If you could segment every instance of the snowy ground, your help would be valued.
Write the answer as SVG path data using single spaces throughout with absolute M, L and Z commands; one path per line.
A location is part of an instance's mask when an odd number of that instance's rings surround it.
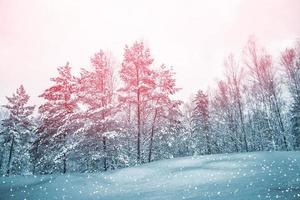
M 212 200 L 227 199 L 232 200 L 236 199 L 243 200 L 247 199 L 251 200 L 256 199 L 300 199 L 300 151 L 296 152 L 269 152 L 233 154 L 228 154 L 180 158 L 155 162 L 137 167 L 128 168 L 100 174 L 80 174 L 58 175 L 50 175 L 34 177 L 30 176 L 24 176 L 4 177 L 0 178 L 0 199 L 3 200 L 15 199 L 20 200 L 26 199 L 30 200 L 41 199 L 76 199 L 80 200 L 87 199 L 114 200 L 157 199 L 169 200 L 188 199 L 200 200 L 214 199 Z

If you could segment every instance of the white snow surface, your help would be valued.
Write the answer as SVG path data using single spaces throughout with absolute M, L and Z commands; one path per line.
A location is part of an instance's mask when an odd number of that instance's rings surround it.
M 6 200 L 14 199 L 19 200 L 69 199 L 78 200 L 127 200 L 175 200 L 179 199 L 202 200 L 221 200 L 219 199 L 238 200 L 271 199 L 288 199 L 286 200 L 300 199 L 300 151 L 294 152 L 259 152 L 197 156 L 158 161 L 140 166 L 111 171 L 103 173 L 87 174 L 72 173 L 65 175 L 57 174 L 38 176 L 22 176 L 0 177 L 0 200 Z

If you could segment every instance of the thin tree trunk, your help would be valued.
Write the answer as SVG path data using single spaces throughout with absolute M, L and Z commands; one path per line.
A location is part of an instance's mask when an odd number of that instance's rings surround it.
M 234 139 L 232 136 L 232 140 L 234 140 L 235 148 L 236 152 L 239 152 L 237 141 L 237 139 Z
M 0 169 L 2 169 L 2 167 L 4 159 L 2 158 L 4 158 L 5 148 L 5 141 L 4 143 L 3 141 L 2 145 L 1 149 L 2 148 L 0 162 Z
M 263 151 L 264 151 L 263 138 L 261 131 L 259 131 L 260 143 L 260 150 Z
M 264 105 L 266 112 L 267 121 L 268 125 L 268 130 L 271 132 L 269 133 L 271 136 L 271 141 L 274 152 L 275 151 L 277 150 L 276 145 L 276 143 L 274 137 L 274 130 L 272 128 L 270 120 L 270 113 L 272 109 L 271 107 L 272 103 L 270 99 L 270 97 L 267 99 L 268 101 L 269 106 L 267 106 L 265 102 L 264 101 Z M 269 110 L 268 108 L 269 107 Z
M 141 132 L 141 121 L 140 100 L 140 91 L 138 88 L 137 95 L 137 124 L 138 128 L 137 126 L 138 131 L 137 136 L 137 163 L 139 163 L 140 165 L 141 159 L 141 152 L 140 148 Z
M 12 135 L 12 139 L 10 147 L 9 157 L 7 165 L 7 170 L 6 175 L 9 176 L 10 174 L 11 162 L 13 153 L 14 145 L 14 135 Z
M 211 150 L 211 146 L 209 137 L 208 132 L 208 130 L 206 130 L 205 137 L 206 137 L 207 145 L 207 154 L 211 154 L 212 153 Z
M 34 155 L 33 164 L 33 173 L 32 171 L 33 175 L 35 174 L 36 166 L 37 159 L 38 149 L 38 141 L 36 141 L 36 144 L 34 142 L 34 146 L 35 144 L 36 146 L 34 148 L 33 157 Z
M 242 106 L 239 98 L 238 100 L 238 104 L 240 119 L 242 129 L 244 142 L 245 144 L 245 149 L 247 153 L 249 151 L 247 139 L 246 134 L 244 122 L 244 119 L 242 110 Z
M 65 174 L 67 169 L 65 168 L 67 168 L 66 165 L 66 153 L 64 153 L 63 156 L 63 174 Z
M 279 108 L 277 101 L 276 95 L 275 97 L 275 101 L 276 111 L 278 116 L 279 122 L 280 127 L 283 138 L 284 143 L 286 151 L 287 149 L 288 151 L 288 146 L 285 134 L 285 131 L 282 119 Z
M 231 138 L 232 142 L 234 142 L 235 151 L 238 152 L 239 152 L 238 143 L 237 135 L 236 130 L 235 130 L 232 128 L 228 129 L 231 130 L 231 134 L 234 134 L 234 138 L 232 135 Z
M 66 154 L 64 151 L 63 156 L 63 174 L 65 174 L 67 170 L 67 162 L 66 164 L 67 161 Z M 66 141 L 66 134 L 63 134 L 64 144 Z
M 207 150 L 207 154 L 211 154 L 212 152 L 211 148 L 211 144 L 210 135 L 209 137 L 210 129 L 209 118 L 208 116 L 205 120 L 204 131 L 205 131 L 205 135 Z
M 234 127 L 235 125 L 233 118 L 233 116 L 232 115 L 228 115 L 229 117 L 229 129 L 231 133 L 231 135 L 233 135 L 234 133 L 235 138 L 232 136 L 231 137 L 232 142 L 234 142 L 234 144 L 236 152 L 239 152 L 238 144 L 237 133 L 236 127 Z
M 150 143 L 149 148 L 149 155 L 148 160 L 149 164 L 151 162 L 152 152 L 153 143 L 154 133 L 155 124 L 157 115 L 157 109 L 155 109 L 155 112 L 152 126 L 151 131 Z
M 108 167 L 107 166 L 107 149 L 106 138 L 104 135 L 102 139 L 103 139 L 103 150 L 105 155 L 104 156 L 103 164 L 104 170 L 105 171 L 107 171 Z

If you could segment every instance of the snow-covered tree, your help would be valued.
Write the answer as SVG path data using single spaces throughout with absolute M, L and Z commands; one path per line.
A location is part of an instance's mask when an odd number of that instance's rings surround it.
M 288 143 L 286 135 L 286 131 L 284 125 L 284 120 L 282 110 L 283 101 L 281 97 L 280 86 L 276 75 L 276 71 L 273 64 L 272 56 L 266 52 L 266 50 L 258 47 L 256 40 L 254 38 L 250 38 L 244 51 L 245 58 L 244 56 L 245 63 L 248 68 L 249 72 L 251 76 L 252 86 L 252 90 L 257 98 L 261 105 L 261 109 L 266 113 L 266 117 L 269 133 L 268 131 L 269 143 L 269 148 L 276 149 L 288 149 Z
M 64 174 L 67 169 L 67 154 L 73 148 L 74 142 L 70 145 L 68 145 L 68 138 L 77 130 L 78 126 L 73 123 L 74 121 L 72 118 L 77 107 L 75 96 L 75 84 L 74 86 L 75 79 L 71 73 L 71 68 L 68 63 L 66 65 L 58 68 L 59 76 L 50 79 L 54 84 L 46 90 L 40 95 L 46 102 L 39 107 L 40 120 L 40 124 L 38 128 L 39 137 L 36 145 L 41 147 L 37 151 L 41 155 L 40 162 L 41 168 L 48 170 L 61 169 Z M 62 163 L 62 167 L 56 166 L 56 163 Z
M 149 147 L 148 162 L 151 162 L 152 158 L 154 141 L 156 133 L 162 134 L 162 131 L 165 127 L 169 120 L 173 119 L 174 117 L 179 116 L 174 112 L 178 111 L 181 102 L 176 100 L 172 100 L 171 97 L 173 95 L 180 89 L 176 87 L 176 83 L 172 69 L 168 69 L 163 65 L 157 70 L 155 70 L 153 80 L 155 81 L 155 85 L 149 100 L 150 105 L 149 106 L 148 113 L 151 113 L 149 121 L 151 122 L 150 129 L 150 138 Z M 166 134 L 172 135 L 172 133 L 168 132 Z M 157 139 L 160 137 L 158 135 Z
M 210 154 L 212 153 L 211 146 L 210 123 L 209 108 L 209 100 L 207 95 L 201 90 L 199 90 L 196 95 L 194 99 L 194 103 L 195 107 L 194 107 L 192 115 L 193 127 L 193 136 L 196 137 L 196 143 L 195 147 L 196 147 L 195 151 L 199 152 L 200 153 Z
M 96 162 L 102 159 L 103 165 L 103 169 L 105 172 L 108 168 L 112 168 L 113 162 L 113 155 L 112 151 L 114 151 L 113 146 L 109 146 L 109 144 L 117 135 L 117 120 L 116 115 L 118 111 L 115 99 L 113 68 L 113 60 L 108 54 L 103 51 L 100 51 L 91 58 L 92 70 L 90 71 L 82 69 L 80 78 L 78 78 L 79 90 L 77 93 L 78 103 L 80 103 L 84 110 L 80 119 L 85 123 L 85 141 L 88 145 L 89 154 L 94 154 L 86 157 Z
M 141 154 L 142 150 L 141 144 L 143 128 L 143 118 L 147 116 L 146 109 L 148 101 L 153 90 L 155 85 L 153 78 L 153 71 L 152 66 L 153 60 L 151 57 L 149 48 L 145 47 L 144 42 L 135 42 L 131 47 L 127 46 L 125 48 L 124 56 L 120 73 L 120 77 L 124 84 L 119 90 L 120 94 L 119 99 L 121 103 L 129 107 L 130 107 L 130 113 L 132 112 L 136 120 L 137 147 L 137 163 L 141 163 Z
M 238 127 L 237 129 L 238 120 L 235 116 L 235 111 L 233 101 L 227 81 L 222 80 L 218 82 L 218 86 L 213 97 L 212 102 L 212 110 L 213 116 L 215 123 L 213 128 L 215 132 L 214 137 L 216 144 L 217 148 L 216 152 L 234 152 L 232 151 L 239 152 L 240 150 L 240 138 L 238 134 Z
M 245 151 L 249 151 L 248 145 L 247 136 L 245 128 L 244 111 L 245 106 L 242 97 L 242 90 L 243 86 L 242 79 L 244 75 L 243 70 L 243 68 L 240 68 L 237 62 L 232 54 L 225 60 L 225 75 L 228 87 L 229 87 L 230 97 L 232 98 L 233 108 L 235 113 L 234 117 L 239 118 L 235 120 L 237 124 L 238 128 L 238 133 L 240 137 L 240 141 L 243 141 L 244 145 L 243 149 L 245 149 Z
M 291 125 L 291 133 L 294 137 L 294 148 L 300 148 L 300 42 L 298 42 L 295 48 L 287 48 L 281 55 L 281 64 L 283 67 L 284 71 L 286 75 L 286 82 L 292 98 L 290 113 L 291 111 L 291 119 L 290 117 Z
M 8 147 L 8 156 L 6 170 L 6 175 L 10 175 L 10 173 L 23 173 L 27 170 L 28 173 L 28 163 L 30 163 L 29 147 L 31 140 L 33 132 L 34 125 L 31 117 L 33 113 L 35 106 L 27 106 L 30 96 L 26 92 L 22 84 L 11 97 L 6 97 L 8 101 L 7 105 L 3 105 L 8 111 L 9 117 L 2 121 L 2 125 L 4 129 L 4 134 L 8 134 L 6 142 L 10 143 Z

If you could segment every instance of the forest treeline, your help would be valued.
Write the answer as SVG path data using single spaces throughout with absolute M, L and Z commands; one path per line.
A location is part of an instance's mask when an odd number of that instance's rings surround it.
M 296 42 L 293 47 L 287 47 L 277 58 L 271 55 L 251 37 L 244 47 L 242 56 L 237 58 L 230 54 L 224 61 L 224 76 L 213 89 L 199 90 L 189 102 L 183 102 L 173 97 L 178 91 L 173 69 L 164 65 L 156 66 L 149 49 L 143 42 L 136 42 L 130 46 L 125 46 L 122 61 L 118 67 L 110 54 L 103 51 L 96 53 L 90 60 L 91 65 L 90 69 L 82 68 L 79 75 L 75 76 L 69 63 L 58 68 L 58 75 L 51 79 L 51 86 L 40 95 L 44 102 L 38 106 L 28 105 L 29 97 L 22 84 L 11 97 L 7 97 L 7 103 L 1 112 L 0 141 L 0 170 L 2 175 L 19 174 L 39 174 L 77 172 L 97 172 L 137 165 L 151 161 L 185 156 L 237 152 L 291 150 L 300 150 L 300 43 Z M 38 114 L 33 116 L 35 109 Z

